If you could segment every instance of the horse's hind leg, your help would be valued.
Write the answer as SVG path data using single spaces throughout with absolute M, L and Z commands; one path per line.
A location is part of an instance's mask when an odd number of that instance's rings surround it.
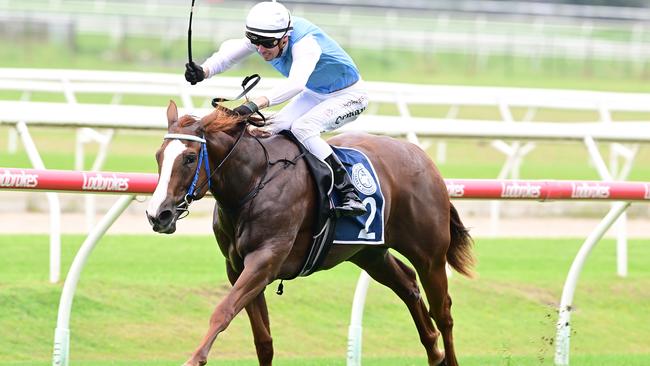
M 429 365 L 437 365 L 444 359 L 444 354 L 437 348 L 436 343 L 439 334 L 432 323 L 420 293 L 415 272 L 395 257 L 385 248 L 368 247 L 353 256 L 350 261 L 362 268 L 375 280 L 393 290 L 407 306 L 415 323 L 422 343 L 427 353 Z
M 452 303 L 451 298 L 448 293 L 448 286 L 445 261 L 433 261 L 429 258 L 425 258 L 426 265 L 415 264 L 417 262 L 412 261 L 416 269 L 429 303 L 430 313 L 442 335 L 446 357 L 445 359 L 447 366 L 458 366 L 455 354 L 452 331 L 453 325 L 453 320 L 451 314 L 451 307 Z

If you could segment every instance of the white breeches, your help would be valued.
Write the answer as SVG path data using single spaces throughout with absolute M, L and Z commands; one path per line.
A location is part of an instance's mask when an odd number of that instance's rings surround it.
M 336 129 L 356 119 L 366 108 L 368 104 L 368 96 L 363 85 L 363 81 L 359 79 L 357 83 L 345 89 L 328 94 L 319 94 L 307 89 L 296 96 L 283 108 L 271 118 L 271 124 L 266 128 L 269 132 L 276 133 L 282 130 L 289 130 L 305 145 L 308 150 L 320 159 L 323 160 L 332 153 L 332 148 L 319 136 L 323 132 L 328 132 Z

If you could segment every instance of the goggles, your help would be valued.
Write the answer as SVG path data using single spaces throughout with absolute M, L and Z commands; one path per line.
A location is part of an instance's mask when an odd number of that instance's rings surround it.
M 273 37 L 263 37 L 258 35 L 251 32 L 246 32 L 245 34 L 252 44 L 256 46 L 261 46 L 268 49 L 273 48 L 279 44 L 280 41 L 281 40 Z

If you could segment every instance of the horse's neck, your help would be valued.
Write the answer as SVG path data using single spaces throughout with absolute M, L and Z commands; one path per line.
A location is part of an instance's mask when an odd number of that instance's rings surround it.
M 239 136 L 240 131 L 232 135 L 221 132 L 214 137 L 217 159 L 210 159 L 215 163 L 213 169 L 223 163 L 213 180 L 215 198 L 224 207 L 237 210 L 243 199 L 257 186 L 259 178 L 265 171 L 267 163 L 263 149 L 257 141 L 246 133 L 232 150 Z

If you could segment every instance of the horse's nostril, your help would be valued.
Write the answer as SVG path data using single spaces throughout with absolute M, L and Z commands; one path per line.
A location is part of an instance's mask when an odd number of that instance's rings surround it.
M 163 212 L 162 210 L 158 216 L 158 221 L 163 224 L 169 223 L 172 219 L 173 218 L 173 214 L 171 210 L 164 210 Z

